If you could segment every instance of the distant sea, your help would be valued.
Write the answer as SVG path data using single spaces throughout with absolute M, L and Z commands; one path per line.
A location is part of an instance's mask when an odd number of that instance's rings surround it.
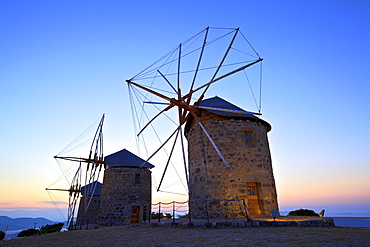
M 45 225 L 49 224 L 49 225 L 57 223 L 57 222 L 52 221 L 42 217 L 34 218 L 27 217 L 19 218 L 12 218 L 5 216 L 0 216 L 0 230 L 6 232 L 6 236 L 5 236 L 4 240 L 8 240 L 14 238 L 16 238 L 19 232 L 26 229 L 34 228 L 34 227 L 38 228 Z
M 7 231 L 4 240 L 9 240 L 15 238 L 17 238 L 17 235 L 23 230 L 10 230 L 12 231 Z
M 354 227 L 358 228 L 369 229 L 370 231 L 370 217 L 333 217 L 334 221 L 336 226 L 347 227 Z

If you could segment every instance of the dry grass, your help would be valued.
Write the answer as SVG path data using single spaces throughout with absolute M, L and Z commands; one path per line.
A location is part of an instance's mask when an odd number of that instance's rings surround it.
M 370 246 L 370 230 L 354 228 L 330 227 L 332 228 L 314 227 L 269 227 L 247 228 L 205 228 L 197 227 L 189 228 L 181 227 L 177 228 L 161 227 L 151 227 L 140 225 L 130 225 L 132 226 L 111 227 L 89 230 L 82 230 L 67 232 L 56 233 L 19 239 L 14 239 L 1 242 L 0 245 L 5 247 L 12 246 L 31 246 L 45 246 L 49 247 L 56 246 L 157 246 L 266 246 Z

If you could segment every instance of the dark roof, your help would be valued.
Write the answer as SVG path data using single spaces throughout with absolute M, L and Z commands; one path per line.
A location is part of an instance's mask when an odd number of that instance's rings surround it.
M 101 195 L 102 185 L 102 183 L 95 181 L 85 186 L 81 187 L 81 194 L 84 195 L 89 194 L 87 195 L 99 196 Z
M 206 107 L 200 110 L 204 111 L 206 111 L 227 117 L 231 117 L 239 119 L 246 119 L 244 118 L 254 121 L 259 122 L 266 126 L 268 131 L 272 130 L 271 129 L 271 125 L 263 119 L 259 118 L 257 114 L 252 112 L 246 111 L 243 109 L 217 96 L 214 97 L 202 100 L 199 105 L 201 107 Z M 220 108 L 230 110 L 232 111 L 223 111 L 212 109 L 210 108 Z M 209 107 L 208 109 L 206 108 Z
M 206 110 L 213 113 L 220 115 L 229 116 L 252 117 L 257 117 L 251 112 L 245 111 L 245 110 L 221 98 L 217 96 L 211 98 L 205 99 L 200 102 L 199 106 L 204 107 L 216 108 L 220 108 L 224 109 L 231 110 L 230 112 L 225 111 L 221 111 L 208 109 L 204 109 Z M 238 111 L 241 113 L 235 112 L 231 112 L 232 111 Z
M 143 165 L 142 167 L 147 168 L 152 168 L 155 166 L 149 163 L 145 163 L 145 160 L 144 160 L 132 153 L 125 149 L 122 150 L 117 152 L 109 155 L 105 157 L 105 164 L 109 166 L 118 167 L 139 167 Z

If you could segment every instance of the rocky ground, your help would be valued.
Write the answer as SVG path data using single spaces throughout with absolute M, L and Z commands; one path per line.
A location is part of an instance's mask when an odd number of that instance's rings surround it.
M 253 227 L 249 228 L 229 227 L 214 227 L 210 228 L 202 227 L 153 227 L 138 224 L 118 227 L 107 227 L 98 229 L 84 230 L 79 230 L 68 232 L 62 232 L 5 241 L 0 242 L 0 246 L 4 247 L 13 246 L 32 246 L 45 246 L 49 247 L 56 246 L 166 246 L 370 246 L 370 230 L 356 228 L 340 227 Z

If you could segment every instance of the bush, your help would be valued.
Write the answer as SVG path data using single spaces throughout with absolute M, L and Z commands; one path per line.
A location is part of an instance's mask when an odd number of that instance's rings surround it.
M 4 234 L 6 233 L 0 230 L 0 241 L 4 239 L 6 234 Z
M 51 233 L 56 232 L 60 232 L 64 224 L 65 223 L 56 223 L 58 224 L 48 225 L 43 226 L 39 229 L 33 229 L 33 228 L 21 231 L 17 236 L 18 237 L 24 237 L 38 235 Z
M 187 218 L 185 219 L 189 218 L 189 215 L 187 214 L 183 215 L 179 215 L 179 218 Z
M 152 212 L 151 215 L 151 219 L 158 219 L 160 215 L 161 220 L 163 218 L 171 219 L 172 217 L 172 215 L 168 213 L 161 213 L 159 216 L 159 213 Z
M 289 216 L 319 216 L 319 214 L 318 214 L 312 210 L 306 209 L 298 209 L 300 210 L 290 211 L 288 215 Z
M 16 236 L 18 237 L 24 237 L 38 235 L 40 234 L 40 230 L 31 228 L 31 229 L 23 230 Z
M 46 234 L 56 232 L 60 232 L 64 224 L 65 223 L 56 223 L 58 224 L 48 225 L 42 226 L 40 229 L 40 234 Z

